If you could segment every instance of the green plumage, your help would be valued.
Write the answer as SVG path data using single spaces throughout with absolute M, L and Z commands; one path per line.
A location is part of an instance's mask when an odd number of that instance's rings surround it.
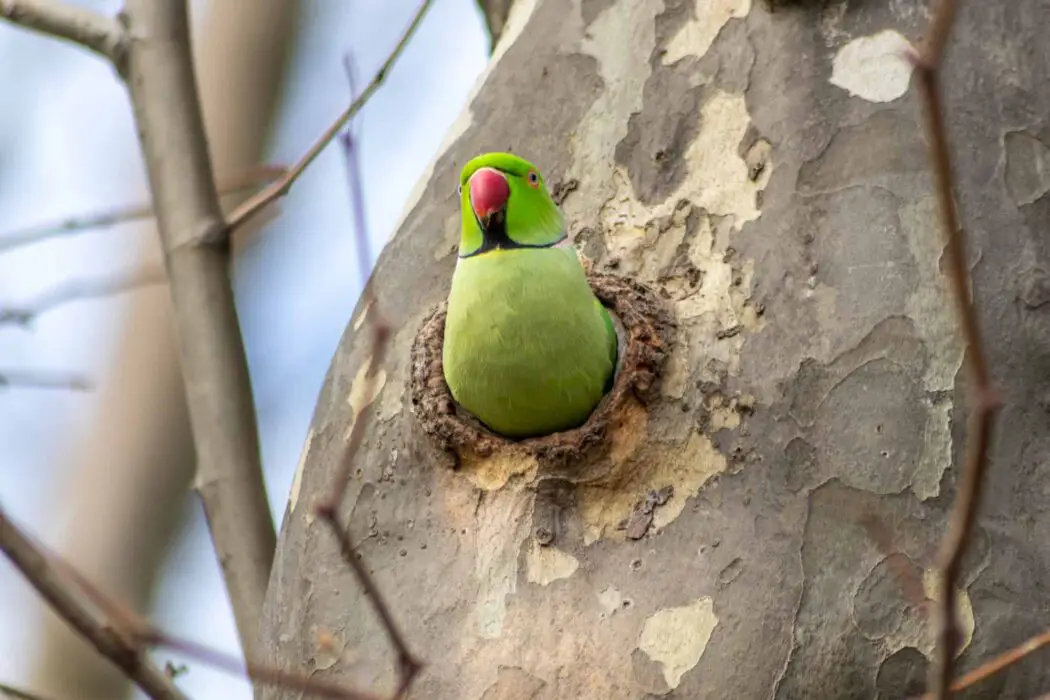
M 449 299 L 443 351 L 444 376 L 456 401 L 496 432 L 516 439 L 574 428 L 584 422 L 610 386 L 616 363 L 617 337 L 610 316 L 592 292 L 575 251 L 566 244 L 564 219 L 533 165 L 513 155 L 496 153 L 480 156 L 467 163 L 461 175 L 462 238 Z

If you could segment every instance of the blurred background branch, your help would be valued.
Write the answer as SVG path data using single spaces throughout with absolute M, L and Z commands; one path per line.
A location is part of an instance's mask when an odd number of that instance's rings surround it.
M 167 289 L 131 287 L 116 300 L 71 299 L 38 318 L 33 336 L 0 327 L 6 363 L 18 367 L 21 345 L 59 368 L 71 356 L 98 378 L 99 391 L 81 400 L 63 392 L 20 392 L 0 407 L 0 432 L 18 470 L 0 470 L 0 487 L 55 550 L 126 606 L 159 614 L 164 628 L 236 650 L 229 611 L 197 503 L 186 498 L 192 477 L 193 453 Z M 128 225 L 126 215 L 149 216 L 150 212 L 120 204 L 144 200 L 141 163 L 120 85 L 105 64 L 83 58 L 83 51 L 40 40 L 0 24 L 0 79 L 5 85 L 0 122 L 0 195 L 6 216 L 1 228 L 25 232 L 27 223 L 53 218 L 61 231 L 6 249 L 0 260 L 1 298 L 34 301 L 70 284 L 68 280 L 113 281 L 113 270 L 158 269 L 159 249 L 152 222 Z M 274 485 L 270 508 L 280 514 L 326 367 L 364 281 L 357 273 L 342 157 L 332 148 L 319 156 L 291 195 L 282 200 L 280 221 L 273 205 L 233 236 L 237 299 L 259 404 L 269 477 Z M 333 6 L 295 0 L 229 0 L 200 7 L 193 30 L 198 85 L 215 172 L 240 174 L 268 161 L 290 162 L 302 154 L 323 125 L 345 105 L 340 57 L 352 46 L 366 76 L 380 67 L 418 4 L 352 2 Z M 360 116 L 375 120 L 361 149 L 363 176 L 369 183 L 368 219 L 381 248 L 485 64 L 483 25 L 474 0 L 433 3 L 435 20 L 419 30 L 395 71 Z M 0 672 L 6 680 L 50 698 L 112 698 L 126 695 L 128 685 L 0 567 L 0 618 L 23 621 L 0 630 Z M 246 684 L 190 662 L 178 680 L 197 697 L 251 697 Z M 119 11 L 119 0 L 88 0 L 101 16 Z M 240 191 L 223 202 L 231 212 L 249 193 Z M 78 229 L 79 225 L 114 227 L 102 236 Z M 98 211 L 102 221 L 86 221 L 79 211 Z M 84 121 L 99 125 L 100 131 L 80 129 Z
M 6 370 L 0 369 L 0 390 L 13 388 L 34 389 L 53 389 L 77 391 L 89 391 L 92 387 L 91 382 L 84 376 L 77 374 L 46 372 L 39 370 Z
M 54 0 L 0 0 L 0 17 L 26 28 L 68 40 L 100 54 L 119 66 L 125 44 L 125 34 L 119 22 L 90 10 Z
M 275 549 L 275 529 L 268 505 L 259 452 L 257 425 L 242 336 L 230 281 L 231 250 L 215 186 L 191 52 L 187 0 L 128 0 L 125 12 L 130 34 L 149 38 L 128 46 L 127 83 L 158 221 L 173 304 L 197 462 L 195 488 L 202 499 L 212 539 L 222 569 L 244 653 L 251 655 L 257 642 L 258 621 Z
M 160 570 L 184 514 L 195 462 L 168 296 L 164 294 L 134 294 L 125 322 L 123 337 L 114 353 L 112 380 L 106 384 L 93 423 L 82 444 L 71 446 L 71 479 L 65 486 L 67 528 L 61 547 L 64 557 L 107 591 L 135 609 L 148 609 Z M 199 31 L 195 58 L 210 148 L 217 172 L 246 172 L 261 160 L 281 92 L 289 48 L 297 26 L 299 3 L 292 0 L 227 0 L 212 7 Z M 127 682 L 48 613 L 32 686 L 55 697 L 112 698 L 128 694 Z M 154 237 L 142 237 L 137 258 L 142 261 L 156 254 L 158 246 Z
M 149 266 L 142 269 L 128 272 L 66 281 L 45 291 L 28 301 L 15 305 L 0 306 L 0 324 L 12 324 L 24 327 L 28 327 L 42 314 L 61 305 L 80 300 L 110 296 L 139 288 L 163 283 L 166 279 L 164 270 L 157 266 Z
M 94 647 L 100 655 L 120 668 L 124 674 L 154 700 L 187 700 L 164 673 L 151 665 L 128 638 L 95 613 L 73 590 L 54 568 L 46 555 L 0 508 L 0 549 L 48 603 L 53 611 Z
M 149 203 L 113 209 L 67 218 L 60 221 L 42 224 L 0 235 L 0 253 L 23 246 L 41 242 L 57 237 L 77 234 L 92 229 L 108 227 L 140 219 L 153 217 L 153 209 Z M 286 169 L 280 166 L 267 166 L 255 167 L 231 178 L 220 178 L 217 186 L 220 196 L 242 194 L 246 191 L 284 176 Z

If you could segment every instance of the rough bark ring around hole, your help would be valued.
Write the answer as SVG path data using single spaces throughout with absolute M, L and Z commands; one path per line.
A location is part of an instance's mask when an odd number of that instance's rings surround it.
M 436 306 L 425 318 L 413 344 L 411 396 L 413 411 L 425 433 L 458 460 L 467 451 L 484 458 L 500 450 L 532 455 L 543 465 L 560 466 L 576 461 L 601 449 L 617 411 L 630 394 L 646 405 L 658 395 L 660 375 L 673 341 L 676 325 L 666 304 L 648 287 L 636 281 L 613 275 L 592 272 L 588 274 L 588 280 L 597 297 L 614 312 L 622 326 L 625 350 L 621 353 L 617 375 L 613 386 L 582 426 L 553 434 L 519 440 L 512 440 L 493 433 L 458 410 L 443 375 L 442 349 L 446 312 L 446 303 Z

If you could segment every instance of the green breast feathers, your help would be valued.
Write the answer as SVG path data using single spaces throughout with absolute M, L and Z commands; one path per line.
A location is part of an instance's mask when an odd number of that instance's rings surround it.
M 616 365 L 617 338 L 609 313 L 594 296 L 576 253 L 567 243 L 564 220 L 534 165 L 511 154 L 491 153 L 472 159 L 463 169 L 460 180 L 462 230 L 459 253 L 448 302 L 443 351 L 444 375 L 455 401 L 493 431 L 510 438 L 525 438 L 573 428 L 584 423 L 610 386 Z

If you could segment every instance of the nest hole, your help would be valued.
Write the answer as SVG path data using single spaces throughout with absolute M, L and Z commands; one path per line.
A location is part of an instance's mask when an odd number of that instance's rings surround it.
M 676 325 L 666 304 L 652 289 L 642 283 L 614 275 L 590 272 L 587 278 L 597 297 L 616 316 L 621 334 L 621 350 L 613 386 L 582 425 L 572 429 L 524 439 L 512 439 L 496 434 L 459 409 L 444 378 L 442 360 L 443 337 L 446 317 L 446 302 L 436 306 L 425 318 L 413 342 L 411 394 L 412 409 L 424 433 L 454 458 L 456 465 L 467 452 L 485 458 L 501 450 L 532 455 L 543 465 L 562 466 L 580 459 L 607 444 L 606 437 L 614 416 L 630 395 L 647 405 L 659 394 L 659 380 L 676 331 Z

